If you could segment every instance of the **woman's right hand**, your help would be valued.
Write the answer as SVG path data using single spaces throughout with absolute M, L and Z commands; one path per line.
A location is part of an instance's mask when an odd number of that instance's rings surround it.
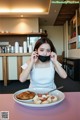
M 38 59 L 38 55 L 37 51 L 33 51 L 31 57 L 31 61 L 32 63 L 36 63 Z

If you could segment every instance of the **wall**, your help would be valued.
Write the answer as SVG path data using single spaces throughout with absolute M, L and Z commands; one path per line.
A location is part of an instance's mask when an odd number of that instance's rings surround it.
M 71 49 L 73 50 L 68 50 L 68 57 L 71 57 L 80 58 L 80 49 Z
M 57 52 L 58 55 L 62 55 L 63 49 L 63 27 L 61 26 L 41 26 L 39 27 L 43 29 L 44 30 L 42 31 L 47 30 L 48 35 L 48 39 L 49 37 L 51 39 L 53 43 L 56 48 Z
M 24 18 L 26 19 L 20 18 L 0 18 L 0 32 L 5 32 L 18 33 L 23 33 L 34 32 L 38 32 L 39 31 L 39 27 L 38 18 Z

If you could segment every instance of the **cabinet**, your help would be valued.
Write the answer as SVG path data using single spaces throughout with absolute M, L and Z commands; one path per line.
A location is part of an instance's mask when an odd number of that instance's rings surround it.
M 64 63 L 63 67 L 67 69 L 64 70 L 66 70 L 68 77 L 69 77 L 73 80 L 76 81 L 80 81 L 80 59 L 74 58 L 64 58 L 63 61 L 64 59 Z
M 21 53 L 23 54 L 19 53 L 15 53 L 15 54 L 10 53 L 6 54 L 7 53 L 3 54 L 0 54 L 0 80 L 3 80 L 4 81 L 4 85 L 7 86 L 8 82 L 8 81 L 13 80 L 18 80 L 19 78 L 19 76 L 22 70 L 21 67 L 21 65 L 27 61 L 27 59 L 29 59 L 31 55 L 30 53 Z

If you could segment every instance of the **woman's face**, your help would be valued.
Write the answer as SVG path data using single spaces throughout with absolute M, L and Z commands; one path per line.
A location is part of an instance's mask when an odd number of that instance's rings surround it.
M 38 49 L 38 54 L 44 56 L 49 56 L 51 53 L 51 48 L 49 44 L 47 43 L 45 43 L 41 45 Z

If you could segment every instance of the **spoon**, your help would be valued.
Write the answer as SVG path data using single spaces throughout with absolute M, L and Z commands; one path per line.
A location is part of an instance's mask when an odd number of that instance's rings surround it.
M 53 91 L 58 90 L 63 88 L 63 86 L 60 86 L 60 87 L 53 89 L 48 92 L 49 93 Z

